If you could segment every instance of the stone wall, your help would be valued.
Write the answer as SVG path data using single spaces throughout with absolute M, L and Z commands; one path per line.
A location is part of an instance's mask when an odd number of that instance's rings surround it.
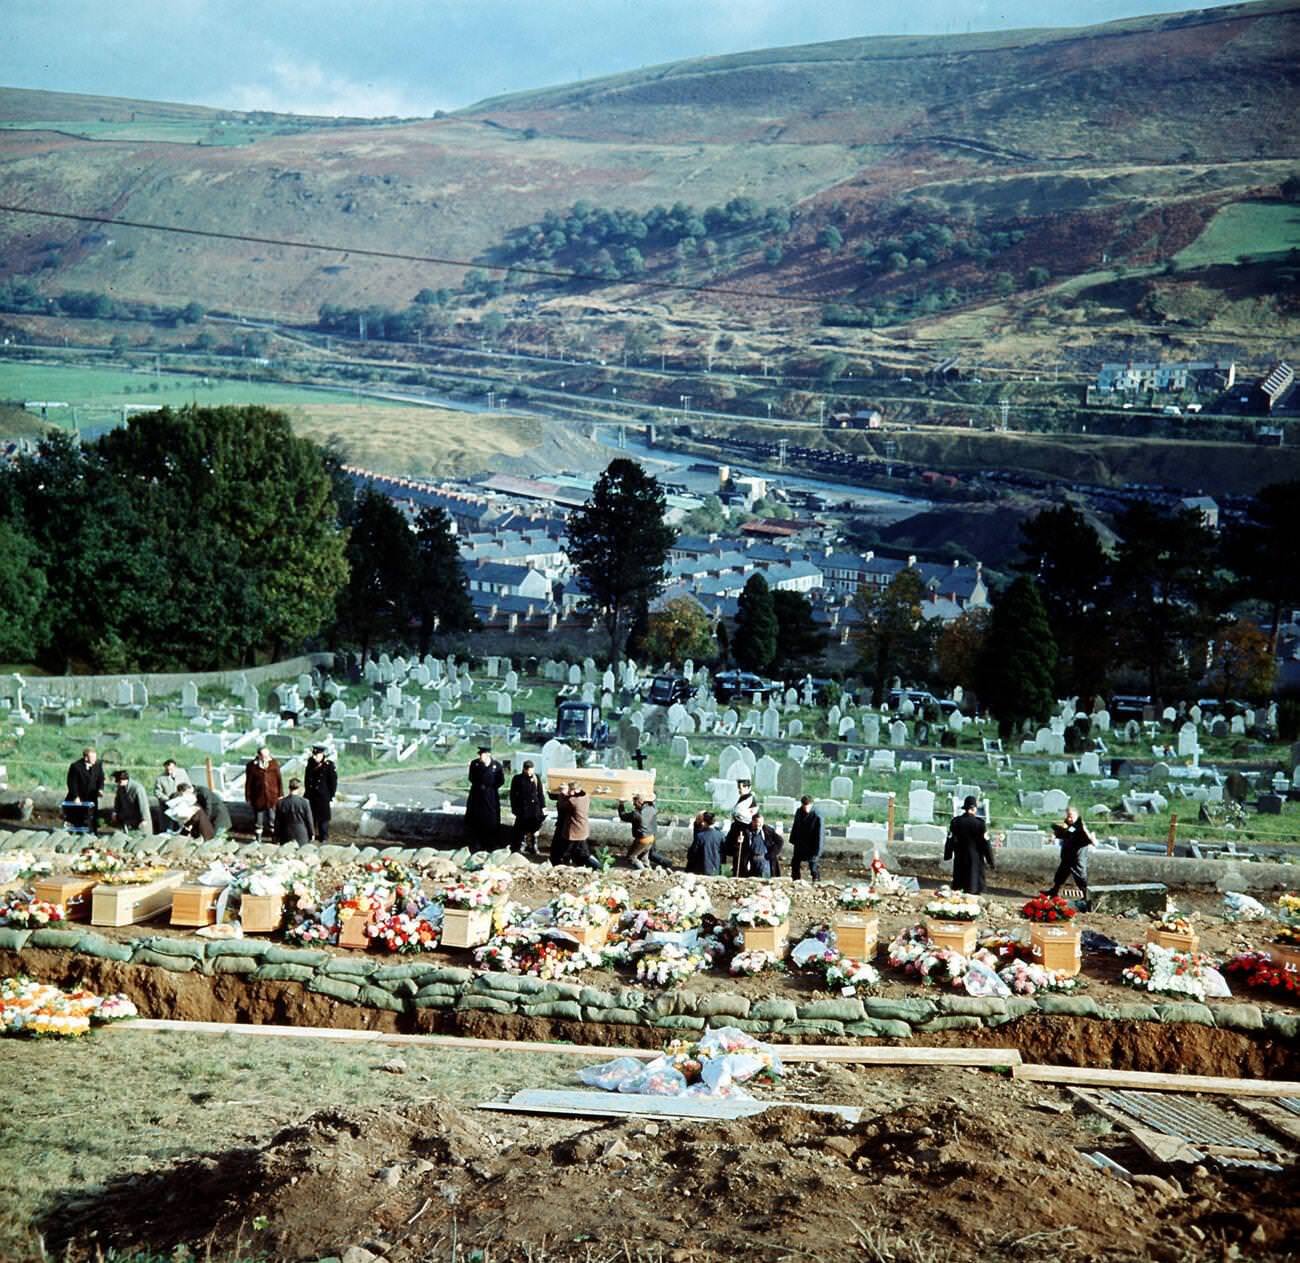
M 153 673 L 132 673 L 117 675 L 37 676 L 23 677 L 24 697 L 29 703 L 43 697 L 106 701 L 114 700 L 118 685 L 123 681 L 144 684 L 152 698 L 178 693 L 188 681 L 201 688 L 211 687 L 228 688 L 241 676 L 255 686 L 270 680 L 290 679 L 310 671 L 315 666 L 333 666 L 334 655 L 329 653 L 313 653 L 262 666 L 207 672 Z

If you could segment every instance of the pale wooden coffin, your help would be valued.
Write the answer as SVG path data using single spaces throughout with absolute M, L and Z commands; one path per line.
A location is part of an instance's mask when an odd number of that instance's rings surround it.
M 656 770 L 612 769 L 601 767 L 554 768 L 547 771 L 547 787 L 549 792 L 555 792 L 570 781 L 592 798 L 629 801 L 638 794 L 645 798 L 653 798 Z
M 121 926 L 148 921 L 162 912 L 170 910 L 173 890 L 184 882 L 185 874 L 179 871 L 166 873 L 154 881 L 129 885 L 97 885 L 92 892 L 92 924 L 98 926 Z

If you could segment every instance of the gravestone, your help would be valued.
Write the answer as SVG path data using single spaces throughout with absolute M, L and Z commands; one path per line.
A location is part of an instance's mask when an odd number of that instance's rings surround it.
M 512 669 L 506 671 L 503 681 L 503 688 L 508 692 L 513 694 L 518 691 L 519 685 L 519 680 L 518 673 Z
M 914 716 L 916 712 L 916 707 L 913 701 L 908 697 L 904 696 L 899 705 L 898 712 L 903 718 L 910 718 Z
M 796 690 L 792 688 L 788 688 L 784 694 L 784 705 L 789 708 L 795 707 L 798 703 L 798 695 Z
M 783 758 L 779 763 L 776 782 L 776 790 L 782 795 L 798 799 L 803 794 L 803 770 L 799 763 L 791 758 Z
M 844 776 L 836 776 L 831 779 L 830 786 L 830 797 L 838 800 L 847 801 L 853 797 L 853 782 L 851 778 Z
M 584 682 L 581 688 L 581 701 L 594 704 L 595 700 L 595 684 L 591 682 Z
M 1177 750 L 1179 758 L 1196 756 L 1200 750 L 1195 724 L 1187 723 L 1177 733 Z
M 737 727 L 739 723 L 739 716 L 737 711 L 733 708 L 729 707 L 723 714 L 723 724 L 726 729 L 733 732 Z
M 842 820 L 847 812 L 845 806 L 842 802 L 832 799 L 817 799 L 814 804 L 814 809 L 826 822 Z
M 763 713 L 761 721 L 761 733 L 765 738 L 774 739 L 778 738 L 780 733 L 780 713 L 774 706 L 770 706 Z
M 498 656 L 490 655 L 485 658 L 485 670 L 487 678 L 492 679 L 498 678 L 500 661 Z
M 1091 717 L 1093 729 L 1100 734 L 1104 734 L 1110 732 L 1111 722 L 1111 717 L 1109 711 L 1103 709 L 1095 711 Z
M 735 765 L 744 763 L 742 752 L 739 747 L 729 744 L 722 749 L 719 755 L 719 769 L 721 774 L 728 775 L 730 769 Z
M 915 725 L 914 738 L 914 743 L 918 745 L 927 745 L 930 741 L 930 727 L 927 721 L 922 720 L 918 720 Z
M 1240 715 L 1235 715 L 1230 719 L 1229 730 L 1231 735 L 1245 735 L 1246 731 L 1246 724 L 1244 716 Z
M 417 684 L 423 687 L 429 685 L 431 678 L 431 674 L 428 666 L 421 662 L 415 666 L 411 673 L 411 679 Z
M 673 702 L 668 708 L 666 716 L 668 731 L 675 734 L 680 731 L 689 718 L 686 708 L 679 702 Z
M 1177 712 L 1173 706 L 1166 706 L 1161 713 L 1161 719 L 1167 724 L 1172 724 L 1177 718 Z
M 849 737 L 853 734 L 856 727 L 856 721 L 854 717 L 850 715 L 845 715 L 840 720 L 837 731 L 837 735 L 842 738 Z
M 683 664 L 682 671 L 683 678 L 689 683 L 693 682 L 696 668 L 693 658 L 686 658 Z
M 1044 792 L 1041 801 L 1041 809 L 1043 813 L 1055 816 L 1063 816 L 1065 810 L 1069 804 L 1069 796 L 1062 790 L 1054 788 Z
M 874 815 L 878 815 L 883 818 L 887 818 L 890 804 L 894 798 L 894 793 L 885 791 L 864 790 L 861 796 L 861 804 L 863 808 Z
M 513 705 L 512 699 L 509 693 L 503 691 L 499 691 L 495 694 L 496 706 L 496 713 L 499 715 L 509 715 L 512 713 Z
M 760 793 L 770 792 L 778 789 L 778 776 L 780 764 L 770 756 L 765 755 L 756 761 L 753 775 L 755 792 Z
M 443 720 L 443 709 L 441 703 L 435 701 L 427 704 L 424 709 L 423 716 L 425 720 L 435 724 L 440 724 Z
M 1125 724 L 1122 733 L 1122 739 L 1127 743 L 1136 743 L 1141 739 L 1142 733 L 1141 726 L 1136 719 L 1129 719 Z
M 907 727 L 905 723 L 900 720 L 895 720 L 889 727 L 889 742 L 891 746 L 898 747 L 904 745 L 907 740 Z
M 880 749 L 873 752 L 869 761 L 869 769 L 876 771 L 894 771 L 896 755 L 894 749 Z
M 639 748 L 642 736 L 642 727 L 626 716 L 619 721 L 617 736 L 618 743 L 629 750 Z
M 880 717 L 872 712 L 862 716 L 861 739 L 863 743 L 873 746 L 878 745 L 880 740 Z
M 256 712 L 260 709 L 260 704 L 257 688 L 251 684 L 246 683 L 243 691 L 239 698 L 241 706 L 245 709 Z
M 690 750 L 688 741 L 683 736 L 674 736 L 670 741 L 669 753 L 671 758 L 684 763 L 689 758 Z
M 838 727 L 842 714 L 840 707 L 837 704 L 830 707 L 827 716 L 827 723 L 829 730 L 833 731 Z
M 181 689 L 181 706 L 182 714 L 186 717 L 191 717 L 199 713 L 199 691 L 197 685 L 191 680 L 184 683 Z M 134 702 L 134 694 L 132 690 L 131 702 Z
M 575 687 L 581 685 L 583 681 L 581 668 L 575 664 L 569 667 L 567 675 L 568 684 Z
M 1100 762 L 1099 755 L 1095 752 L 1086 752 L 1079 758 L 1079 774 L 1091 777 L 1100 777 Z
M 954 734 L 961 734 L 964 729 L 966 722 L 966 718 L 961 711 L 953 711 L 950 715 L 947 721 L 947 729 Z
M 1227 720 L 1220 716 L 1213 719 L 1209 726 L 1209 732 L 1212 737 L 1221 739 L 1227 737 L 1230 732 L 1229 724 Z
M 932 823 L 934 812 L 935 795 L 932 790 L 921 788 L 914 788 L 908 791 L 908 823 Z
M 330 721 L 341 722 L 346 714 L 346 707 L 344 702 L 340 699 L 336 699 L 331 705 L 328 712 L 328 717 Z
M 795 718 L 790 721 L 787 727 L 787 738 L 791 739 L 795 739 L 799 737 L 803 734 L 803 725 L 802 720 Z

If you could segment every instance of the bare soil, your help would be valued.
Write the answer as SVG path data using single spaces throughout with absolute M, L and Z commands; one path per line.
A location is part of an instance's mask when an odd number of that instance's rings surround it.
M 393 1109 L 326 1110 L 282 1130 L 262 1147 L 241 1147 L 110 1183 L 52 1208 L 43 1225 L 53 1251 L 84 1259 L 88 1246 L 169 1248 L 224 1240 L 279 1260 L 316 1259 L 358 1244 L 395 1263 L 489 1252 L 496 1260 L 669 1260 L 680 1263 L 732 1258 L 856 1260 L 1025 1259 L 1050 1254 L 1085 1260 L 1278 1259 L 1292 1257 L 1300 1216 L 1287 1176 L 1225 1176 L 1200 1169 L 1148 1186 L 1100 1173 L 1079 1152 L 1103 1149 L 1141 1167 L 1122 1142 L 1085 1124 L 1057 1094 L 967 1071 L 858 1073 L 836 1069 L 782 1091 L 865 1105 L 868 1117 L 858 1124 L 789 1108 L 731 1123 L 629 1120 L 605 1122 L 467 1113 L 438 1102 Z

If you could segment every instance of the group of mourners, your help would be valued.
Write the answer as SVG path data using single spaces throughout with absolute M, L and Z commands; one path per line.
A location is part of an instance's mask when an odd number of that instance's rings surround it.
M 737 798 L 725 836 L 714 813 L 706 810 L 695 817 L 691 844 L 687 852 L 686 871 L 702 875 L 771 878 L 782 876 L 781 857 L 786 841 L 777 826 L 764 817 L 749 780 L 737 781 Z M 805 864 L 813 881 L 820 881 L 820 860 L 824 839 L 824 822 L 815 809 L 812 797 L 804 796 L 794 813 L 789 832 L 792 880 L 801 880 Z
M 325 746 L 313 746 L 302 778 L 290 778 L 286 795 L 279 765 L 266 746 L 261 746 L 245 768 L 244 798 L 253 812 L 255 841 L 262 842 L 266 836 L 278 842 L 327 842 L 332 800 L 337 794 L 337 769 Z M 220 793 L 204 784 L 193 785 L 174 759 L 167 759 L 153 782 L 153 798 L 125 767 L 113 772 L 115 791 L 109 822 L 122 831 L 147 835 L 174 833 L 206 840 L 223 837 L 233 828 L 229 808 Z M 94 747 L 87 747 L 68 769 L 64 817 L 70 826 L 98 835 L 100 822 L 99 801 L 106 785 L 103 766 Z

